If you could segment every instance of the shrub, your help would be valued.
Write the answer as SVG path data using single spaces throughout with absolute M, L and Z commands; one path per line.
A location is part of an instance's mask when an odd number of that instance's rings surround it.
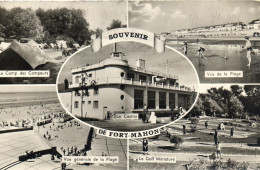
M 226 163 L 227 168 L 237 169 L 238 163 L 236 161 L 232 160 L 229 158 Z
M 179 148 L 180 144 L 184 142 L 183 138 L 179 136 L 173 135 L 171 135 L 170 138 L 170 142 L 175 144 L 175 148 Z
M 220 161 L 214 161 L 209 167 L 209 169 L 213 170 L 224 169 L 225 166 L 224 163 L 219 160 Z
M 199 119 L 198 119 L 194 117 L 190 119 L 192 124 L 196 124 L 199 123 Z
M 240 163 L 238 168 L 236 169 L 243 170 L 248 170 L 249 168 L 249 163 L 247 162 L 243 162 L 241 163 Z
M 196 132 L 197 128 L 196 130 L 196 126 L 190 126 L 191 130 L 191 134 L 192 133 Z

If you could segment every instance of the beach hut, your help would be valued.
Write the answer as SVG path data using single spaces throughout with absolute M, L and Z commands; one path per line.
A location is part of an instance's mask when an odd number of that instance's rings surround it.
M 0 54 L 0 70 L 30 70 L 35 68 L 38 66 L 52 61 L 52 59 L 45 54 L 39 47 L 30 44 L 33 42 L 29 43 L 20 43 L 14 40 L 9 46 L 9 47 Z

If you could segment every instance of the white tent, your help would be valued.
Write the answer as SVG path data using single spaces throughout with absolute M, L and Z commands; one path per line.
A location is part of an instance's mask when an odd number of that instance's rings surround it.
M 0 50 L 3 51 L 8 48 L 11 43 L 3 42 L 0 44 Z
M 62 47 L 63 48 L 67 48 L 67 42 L 63 40 L 57 40 L 58 47 L 61 48 Z

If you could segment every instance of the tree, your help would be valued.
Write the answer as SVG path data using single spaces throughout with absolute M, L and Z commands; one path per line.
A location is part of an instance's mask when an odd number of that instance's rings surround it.
M 107 30 L 109 30 L 117 28 L 125 28 L 126 26 L 125 24 L 124 26 L 120 20 L 117 20 L 113 19 L 113 20 L 109 27 L 107 27 Z
M 242 103 L 238 98 L 237 96 L 232 96 L 230 100 L 230 110 L 229 115 L 230 117 L 237 116 L 238 116 L 239 113 L 243 111 L 244 107 Z
M 252 85 L 245 85 L 244 88 L 245 91 L 248 96 L 259 96 L 260 94 L 260 86 Z
M 100 37 L 102 35 L 103 31 L 102 29 L 98 28 L 95 30 L 95 34 L 98 36 L 96 37 Z
M 204 100 L 203 104 L 206 112 L 212 113 L 211 114 L 215 112 L 221 113 L 223 112 L 223 108 L 221 106 L 220 107 L 218 103 L 209 96 L 205 97 L 205 102 Z
M 35 11 L 34 11 L 31 9 L 13 8 L 8 12 L 7 17 L 8 22 L 6 24 L 6 36 L 10 36 L 15 35 L 18 39 L 22 37 L 30 37 L 41 38 L 43 34 L 43 28 L 39 19 L 36 15 Z
M 42 9 L 38 9 L 36 12 L 44 27 L 44 31 L 49 34 L 49 36 L 53 37 L 55 39 L 59 37 L 63 37 L 66 42 L 68 38 L 69 39 L 72 38 L 73 40 L 81 45 L 87 40 L 90 40 L 90 33 L 89 28 L 88 30 L 89 25 L 84 17 L 83 11 L 78 9 L 73 9 L 61 8 L 59 9 L 50 9 L 46 11 Z
M 232 93 L 236 96 L 240 96 L 243 91 L 242 87 L 241 87 L 237 85 L 231 85 L 230 90 L 231 88 Z
M 199 96 L 197 101 L 194 106 L 191 112 L 191 116 L 200 116 L 202 112 L 203 110 L 204 112 L 203 100 L 201 96 Z
M 4 8 L 0 7 L 0 35 L 1 37 L 5 37 L 6 26 L 7 20 L 6 22 L 7 16 L 8 11 Z

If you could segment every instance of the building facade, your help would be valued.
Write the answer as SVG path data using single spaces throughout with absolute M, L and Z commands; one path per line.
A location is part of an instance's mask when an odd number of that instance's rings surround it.
M 252 29 L 256 27 L 254 23 L 253 25 L 253 21 L 251 22 L 249 24 L 247 25 L 242 22 L 238 21 L 240 22 L 235 22 L 223 24 L 207 26 L 198 27 L 189 29 L 178 30 L 173 32 L 172 34 L 178 36 L 223 36 L 237 35 L 240 33 L 243 34 L 241 31 L 243 31 L 247 29 Z M 253 20 L 256 21 L 258 20 Z M 251 23 L 251 27 L 250 24 Z
M 72 90 L 71 95 L 72 106 L 71 111 L 73 115 L 80 117 L 90 118 L 102 120 L 106 119 L 109 113 L 116 114 L 125 113 L 123 114 L 132 113 L 137 113 L 141 112 L 146 108 L 150 111 L 154 111 L 157 115 L 161 112 L 168 112 L 177 107 L 181 107 L 185 109 L 188 109 L 194 101 L 194 94 L 196 93 L 189 88 L 178 84 L 178 77 L 169 74 L 165 74 L 150 70 L 145 67 L 145 61 L 141 59 L 137 59 L 136 67 L 130 66 L 123 53 L 121 52 L 113 52 L 110 57 L 96 64 L 90 65 L 81 68 L 71 69 L 72 77 L 72 81 L 68 87 Z

